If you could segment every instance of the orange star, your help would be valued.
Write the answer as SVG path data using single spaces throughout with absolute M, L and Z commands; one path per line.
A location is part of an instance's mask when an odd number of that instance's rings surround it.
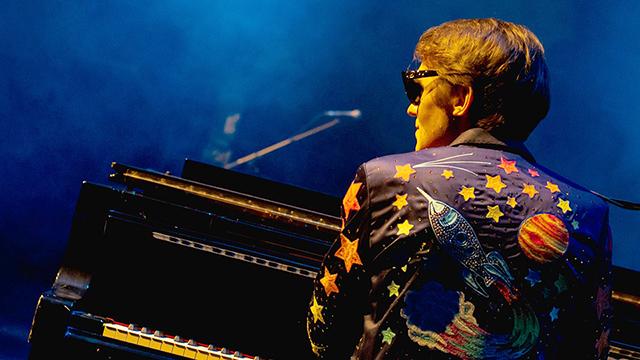
M 410 231 L 414 226 L 407 221 L 409 220 L 405 220 L 403 223 L 397 224 L 398 230 L 397 234 L 395 235 L 400 235 L 404 234 L 405 235 L 409 235 Z
M 324 277 L 320 279 L 320 282 L 323 286 L 328 297 L 332 292 L 339 293 L 339 290 L 336 284 L 336 279 L 338 275 L 337 273 L 335 274 L 331 274 L 325 266 Z
M 357 252 L 358 243 L 358 239 L 351 241 L 345 236 L 342 234 L 340 234 L 341 243 L 341 247 L 335 252 L 335 257 L 342 259 L 344 262 L 347 273 L 349 273 L 351 268 L 353 264 L 363 265 L 359 256 Z
M 492 218 L 496 223 L 499 222 L 500 217 L 504 215 L 505 214 L 500 211 L 500 210 L 498 205 L 493 206 L 487 206 L 488 212 L 486 215 L 486 218 Z
M 563 211 L 561 212 L 565 213 L 568 211 L 572 211 L 572 209 L 570 206 L 569 200 L 567 200 L 559 199 L 559 203 L 556 205 Z
M 507 186 L 503 183 L 502 183 L 500 175 L 492 176 L 486 175 L 487 182 L 486 187 L 489 188 L 493 189 L 496 193 L 500 193 L 501 189 L 505 188 Z
M 536 190 L 534 185 L 530 185 L 525 183 L 523 183 L 523 189 L 522 193 L 528 194 L 530 198 L 533 198 L 539 192 Z
M 405 181 L 408 181 L 410 175 L 416 172 L 411 166 L 410 164 L 406 164 L 401 166 L 395 165 L 396 171 L 396 175 L 395 173 L 394 178 L 401 178 Z
M 508 197 L 508 201 L 505 203 L 513 208 L 515 208 L 515 207 L 517 204 L 515 197 Z
M 452 177 L 454 177 L 454 175 L 453 171 L 449 170 L 450 169 L 445 169 L 441 174 L 441 176 L 445 177 L 446 180 L 448 180 Z
M 540 176 L 537 170 L 533 169 L 528 169 L 528 172 L 532 177 L 536 177 Z
M 549 189 L 552 192 L 550 193 L 560 192 L 560 190 L 557 184 L 552 183 L 548 181 L 547 182 L 545 188 Z
M 505 171 L 507 175 L 513 172 L 519 172 L 519 170 L 515 167 L 516 161 L 511 161 L 503 157 L 501 157 L 501 164 L 497 166 Z
M 351 210 L 357 211 L 360 209 L 360 205 L 357 199 L 357 194 L 362 184 L 363 183 L 356 183 L 352 182 L 344 197 L 342 202 L 345 215 L 345 219 L 348 219 L 349 214 Z
M 474 187 L 470 187 L 462 186 L 462 188 L 460 192 L 458 194 L 462 195 L 465 201 L 467 201 L 472 198 L 475 198 L 474 190 L 475 191 Z
M 405 195 L 395 195 L 396 199 L 393 203 L 392 205 L 396 207 L 397 207 L 398 211 L 408 204 L 407 200 L 407 194 L 403 194 Z

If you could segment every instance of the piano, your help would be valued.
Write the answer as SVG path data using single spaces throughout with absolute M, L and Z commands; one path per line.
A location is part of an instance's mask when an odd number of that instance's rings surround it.
M 59 358 L 112 359 L 310 359 L 312 355 L 306 336 L 306 315 L 313 279 L 319 270 L 324 255 L 340 230 L 339 199 L 323 194 L 215 167 L 186 159 L 180 176 L 114 163 L 109 185 L 86 182 L 82 184 L 64 258 L 51 288 L 43 292 L 37 304 L 29 337 L 31 345 L 30 359 Z M 611 334 L 610 359 L 640 359 L 640 292 L 637 288 L 639 274 L 626 269 L 614 268 L 614 328 Z

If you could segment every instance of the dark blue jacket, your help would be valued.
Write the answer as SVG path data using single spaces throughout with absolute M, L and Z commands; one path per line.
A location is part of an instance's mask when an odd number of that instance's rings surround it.
M 316 280 L 307 318 L 308 333 L 314 353 L 328 359 L 429 359 L 451 358 L 474 359 L 500 359 L 519 358 L 542 359 L 570 358 L 579 359 L 606 358 L 611 310 L 611 243 L 607 205 L 587 191 L 537 164 L 523 146 L 503 143 L 481 129 L 472 129 L 462 134 L 451 146 L 377 158 L 361 165 L 343 200 L 343 230 L 327 255 Z

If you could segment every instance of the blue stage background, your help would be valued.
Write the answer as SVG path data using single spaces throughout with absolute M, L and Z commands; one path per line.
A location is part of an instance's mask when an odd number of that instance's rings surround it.
M 341 197 L 358 165 L 372 157 L 413 150 L 413 120 L 404 114 L 407 103 L 398 73 L 410 63 L 415 42 L 426 28 L 457 17 L 496 17 L 528 25 L 543 41 L 551 74 L 552 104 L 550 113 L 527 143 L 540 162 L 587 187 L 610 196 L 640 201 L 639 91 L 640 2 L 525 1 L 447 2 L 419 1 L 146 1 L 3 1 L 0 7 L 0 153 L 5 169 L 0 178 L 0 280 L 4 286 L 0 296 L 0 358 L 24 358 L 28 350 L 26 339 L 37 296 L 51 284 L 64 250 L 77 195 L 83 180 L 106 183 L 111 161 L 179 173 L 184 157 L 214 163 L 214 155 L 227 153 L 233 159 L 262 148 L 329 119 L 316 117 L 327 110 L 361 109 L 363 116 L 271 154 L 247 166 L 237 168 L 241 171 Z M 640 214 L 612 209 L 611 223 L 615 240 L 614 264 L 639 270 Z M 223 134 L 226 117 L 238 119 L 235 133 Z

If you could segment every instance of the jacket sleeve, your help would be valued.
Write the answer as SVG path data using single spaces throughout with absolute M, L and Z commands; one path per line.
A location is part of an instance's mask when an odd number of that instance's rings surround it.
M 313 352 L 320 358 L 331 359 L 346 359 L 352 354 L 355 346 L 363 330 L 363 314 L 367 313 L 367 295 L 369 290 L 370 278 L 365 271 L 369 241 L 370 221 L 369 200 L 365 167 L 361 165 L 343 199 L 341 215 L 342 221 L 342 229 L 325 257 L 313 285 L 313 294 L 309 304 L 307 319 L 307 331 Z

